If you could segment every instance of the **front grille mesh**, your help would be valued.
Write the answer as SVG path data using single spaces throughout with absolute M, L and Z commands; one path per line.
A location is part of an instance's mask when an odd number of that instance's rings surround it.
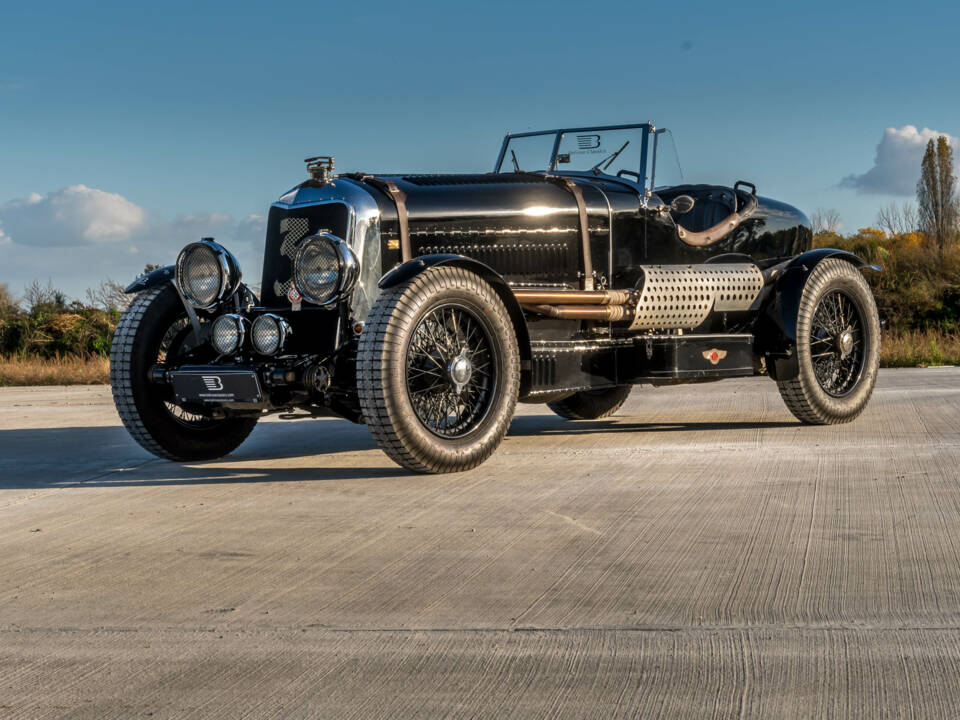
M 287 208 L 275 206 L 271 209 L 267 227 L 261 288 L 263 303 L 268 306 L 289 306 L 287 295 L 293 285 L 292 263 L 299 243 L 307 236 L 321 232 L 328 232 L 339 237 L 346 237 L 349 218 L 348 210 L 340 202 L 302 207 Z

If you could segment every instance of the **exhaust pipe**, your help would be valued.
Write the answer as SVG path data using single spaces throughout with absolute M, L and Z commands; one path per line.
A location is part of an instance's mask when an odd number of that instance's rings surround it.
M 631 308 L 623 305 L 544 305 L 523 305 L 524 309 L 549 317 L 557 319 L 571 319 L 592 320 L 602 322 L 617 322 L 630 320 L 633 315 Z
M 521 305 L 602 305 L 623 305 L 631 301 L 632 292 L 627 290 L 576 291 L 568 290 L 537 290 L 515 289 L 513 293 Z

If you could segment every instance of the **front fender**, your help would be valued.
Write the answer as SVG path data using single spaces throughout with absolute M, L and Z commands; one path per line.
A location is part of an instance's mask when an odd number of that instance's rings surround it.
M 411 280 L 431 267 L 444 266 L 451 266 L 463 268 L 480 276 L 494 288 L 509 313 L 516 334 L 522 367 L 520 396 L 525 393 L 529 384 L 529 368 L 532 355 L 527 324 L 521 307 L 509 286 L 501 275 L 487 265 L 469 257 L 452 254 L 431 254 L 410 260 L 392 269 L 381 278 L 378 285 L 381 289 L 386 289 Z
M 139 276 L 132 282 L 124 288 L 124 293 L 129 294 L 135 294 L 173 280 L 175 267 L 174 265 L 169 265 Z
M 786 264 L 772 280 L 773 288 L 761 312 L 761 321 L 755 333 L 758 350 L 769 356 L 768 373 L 775 379 L 780 381 L 793 379 L 799 374 L 799 368 L 796 350 L 798 313 L 804 287 L 815 267 L 825 259 L 834 258 L 848 262 L 858 269 L 881 271 L 880 267 L 868 263 L 857 255 L 843 250 L 831 248 L 818 248 L 801 254 Z

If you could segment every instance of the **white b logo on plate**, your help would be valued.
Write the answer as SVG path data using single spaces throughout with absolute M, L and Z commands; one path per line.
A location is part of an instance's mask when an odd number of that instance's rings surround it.
M 202 376 L 202 379 L 208 391 L 220 391 L 224 389 L 223 387 L 222 380 L 219 376 Z

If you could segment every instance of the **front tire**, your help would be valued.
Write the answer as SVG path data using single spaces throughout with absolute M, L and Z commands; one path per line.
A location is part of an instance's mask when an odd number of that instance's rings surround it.
M 217 420 L 190 412 L 171 402 L 166 388 L 150 382 L 148 375 L 152 367 L 159 362 L 172 360 L 190 331 L 190 326 L 182 303 L 171 283 L 136 294 L 121 318 L 114 335 L 110 359 L 110 378 L 113 397 L 120 418 L 133 439 L 148 451 L 159 457 L 176 461 L 197 461 L 214 459 L 227 455 L 239 446 L 253 430 L 257 418 L 230 418 Z
M 581 391 L 560 400 L 547 403 L 548 407 L 559 416 L 569 420 L 590 420 L 608 417 L 616 413 L 627 400 L 633 388 L 633 385 L 622 385 L 611 388 Z
M 864 409 L 873 391 L 879 366 L 880 346 L 879 318 L 874 299 L 869 287 L 859 270 L 845 260 L 827 259 L 819 263 L 810 274 L 803 289 L 797 320 L 797 354 L 799 373 L 796 378 L 778 383 L 780 393 L 789 410 L 803 423 L 819 425 L 847 423 L 856 418 Z
M 464 471 L 480 464 L 492 454 L 505 436 L 517 402 L 519 383 L 519 358 L 515 333 L 509 315 L 496 291 L 479 276 L 460 267 L 431 267 L 409 281 L 383 291 L 369 313 L 359 341 L 357 368 L 358 393 L 365 420 L 379 446 L 397 463 L 415 472 L 433 473 Z

